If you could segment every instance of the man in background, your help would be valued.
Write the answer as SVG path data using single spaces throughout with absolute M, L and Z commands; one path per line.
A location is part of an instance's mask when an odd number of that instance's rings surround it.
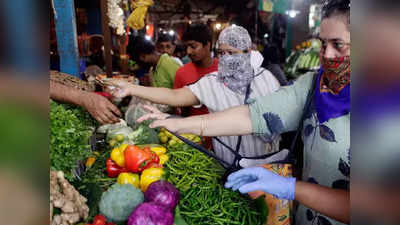
M 191 84 L 195 83 L 206 74 L 209 74 L 218 70 L 218 59 L 211 58 L 212 40 L 212 33 L 206 25 L 200 24 L 196 24 L 189 27 L 183 35 L 182 39 L 186 47 L 186 52 L 191 61 L 179 69 L 176 73 L 174 84 L 174 89 L 178 89 Z M 194 106 L 178 109 L 177 112 L 183 116 L 189 116 L 207 114 L 208 112 L 207 108 L 203 104 L 198 106 Z
M 173 56 L 176 48 L 175 42 L 175 38 L 169 34 L 160 34 L 157 40 L 156 45 L 156 49 L 159 53 L 164 54 L 166 54 L 165 53 L 174 58 L 172 59 L 176 60 L 182 67 L 183 64 L 181 60 L 178 58 Z
M 138 36 L 132 41 L 128 47 L 128 51 L 133 60 L 137 62 L 142 68 L 153 68 L 151 74 L 151 79 L 152 86 L 157 87 L 173 88 L 175 77 L 176 72 L 181 66 L 178 62 L 166 53 L 163 54 L 157 51 L 154 45 L 150 40 L 146 40 L 143 36 Z

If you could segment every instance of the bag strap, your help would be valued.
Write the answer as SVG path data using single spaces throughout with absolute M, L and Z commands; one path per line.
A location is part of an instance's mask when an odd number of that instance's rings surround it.
M 208 156 L 213 158 L 217 161 L 228 171 L 233 171 L 238 170 L 239 163 L 238 163 L 242 157 L 239 153 L 240 145 L 241 147 L 242 136 L 238 136 L 238 141 L 236 145 L 236 148 L 234 149 L 216 137 L 214 137 L 220 144 L 226 148 L 235 156 L 234 161 L 232 164 L 227 162 L 224 160 L 218 157 L 213 153 L 208 150 L 202 146 L 195 143 L 189 140 L 174 132 L 168 131 L 174 135 L 179 139 L 190 146 L 198 150 Z M 250 95 L 250 93 L 251 87 L 250 89 L 251 84 L 250 83 L 247 87 L 244 101 L 245 105 Z M 169 115 L 166 119 L 173 118 L 182 118 L 179 116 L 173 115 Z
M 303 131 L 304 121 L 307 114 L 307 112 L 310 108 L 313 101 L 312 101 L 315 94 L 315 91 L 316 87 L 315 87 L 318 74 L 315 74 L 314 73 L 311 87 L 307 95 L 306 103 L 305 104 L 302 112 L 302 116 L 300 118 L 297 130 L 294 138 L 291 144 L 289 151 L 289 156 L 288 154 L 289 161 L 290 161 L 294 164 L 296 163 L 296 159 L 294 157 L 295 145 L 297 140 L 299 136 L 302 132 Z
M 215 137 L 213 138 L 219 142 L 219 143 L 225 147 L 234 155 L 234 159 L 232 163 L 229 167 L 228 170 L 236 170 L 240 168 L 239 163 L 239 162 L 242 158 L 242 157 L 239 152 L 242 141 L 242 135 L 238 136 L 238 141 L 237 141 L 235 150 L 233 150 L 230 146 L 226 144 L 217 137 Z M 246 104 L 247 100 L 249 99 L 251 88 L 251 84 L 249 84 L 246 89 L 246 91 L 244 100 L 244 104 Z

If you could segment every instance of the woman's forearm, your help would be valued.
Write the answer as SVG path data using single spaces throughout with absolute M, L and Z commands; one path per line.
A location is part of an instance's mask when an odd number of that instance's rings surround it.
M 177 123 L 178 129 L 178 133 L 193 133 L 198 135 L 207 136 L 220 136 L 243 135 L 252 133 L 252 129 L 249 110 L 248 106 L 239 106 L 224 111 L 200 116 L 189 117 L 184 119 L 180 119 Z
M 148 87 L 135 85 L 130 88 L 130 95 L 139 97 L 150 101 L 155 103 L 164 104 L 176 107 L 189 106 L 199 104 L 198 100 L 189 89 L 184 88 L 178 89 L 161 88 L 153 87 Z
M 295 199 L 304 205 L 329 217 L 341 222 L 348 224 L 350 220 L 350 192 L 345 190 L 334 189 L 302 181 L 298 181 L 296 184 Z

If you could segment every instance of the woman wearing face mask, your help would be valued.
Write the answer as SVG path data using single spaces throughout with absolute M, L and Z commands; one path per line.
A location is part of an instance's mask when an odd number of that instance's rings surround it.
M 252 42 L 247 30 L 239 26 L 230 26 L 222 31 L 218 40 L 218 51 L 219 57 L 218 72 L 211 73 L 205 76 L 195 83 L 180 89 L 173 89 L 146 87 L 135 85 L 121 81 L 114 82 L 116 88 L 111 94 L 117 97 L 124 97 L 129 95 L 143 98 L 156 103 L 165 104 L 176 107 L 204 105 L 212 112 L 222 111 L 228 108 L 245 104 L 246 92 L 249 98 L 255 98 L 261 96 L 267 95 L 279 89 L 279 83 L 268 70 L 260 67 L 263 60 L 262 55 L 258 52 L 250 50 Z M 276 152 L 279 148 L 279 136 L 272 139 L 267 140 L 251 135 L 244 135 L 242 139 L 239 153 L 249 156 L 261 155 L 270 152 Z M 234 159 L 234 155 L 229 153 L 219 142 L 215 141 L 213 143 L 214 150 L 219 157 L 228 163 L 232 163 Z M 235 148 L 238 141 L 237 135 L 230 137 L 219 137 L 222 141 L 233 148 Z M 244 166 L 249 166 L 254 165 L 254 163 L 244 161 Z M 154 108 L 147 107 L 150 111 L 154 111 Z
M 157 103 L 166 104 L 177 107 L 205 105 L 211 113 L 225 110 L 232 107 L 246 104 L 246 100 L 268 95 L 278 90 L 280 86 L 276 78 L 267 70 L 261 67 L 263 60 L 262 55 L 256 51 L 251 51 L 251 39 L 246 29 L 239 26 L 231 26 L 224 29 L 221 33 L 217 42 L 217 52 L 219 60 L 218 71 L 204 76 L 197 82 L 180 89 L 153 88 L 133 85 L 122 82 L 113 84 L 118 87 L 112 94 L 118 97 L 124 97 L 128 95 L 137 96 Z M 238 164 L 243 167 L 247 167 L 254 166 L 266 163 L 264 159 L 255 160 L 251 159 L 243 159 L 239 160 L 231 151 L 237 151 L 241 156 L 248 157 L 261 156 L 270 153 L 279 151 L 279 145 L 280 135 L 275 135 L 268 138 L 248 134 L 240 137 L 236 136 L 221 136 L 217 139 L 213 139 L 213 149 L 216 155 L 225 162 L 228 167 L 234 164 Z M 270 195 L 268 195 L 270 205 L 278 210 L 276 211 L 271 210 L 267 221 L 279 221 L 278 216 L 285 215 L 287 218 L 289 214 L 289 201 L 285 200 L 280 200 Z M 288 167 L 276 168 L 282 174 L 287 175 L 291 173 Z M 170 116 L 167 114 L 160 114 L 155 108 L 147 107 L 147 109 L 156 114 L 165 117 Z M 282 154 L 277 155 L 282 158 L 286 156 L 284 151 Z M 231 148 L 230 151 L 224 144 Z M 237 121 L 232 121 L 233 125 Z M 284 224 L 284 221 L 279 223 Z M 200 132 L 199 135 L 203 136 Z
M 294 131 L 303 123 L 302 135 L 304 143 L 304 153 L 303 176 L 302 180 L 280 176 L 261 167 L 252 167 L 243 169 L 233 173 L 229 176 L 225 186 L 244 193 L 260 190 L 273 195 L 281 199 L 296 200 L 300 203 L 297 209 L 295 218 L 296 224 L 336 224 L 349 223 L 350 211 L 349 185 L 350 165 L 350 35 L 349 27 L 350 21 L 350 0 L 332 0 L 324 5 L 320 36 L 322 43 L 320 58 L 322 63 L 321 70 L 316 74 L 309 74 L 302 76 L 290 86 L 284 87 L 269 96 L 258 97 L 251 104 L 232 108 L 225 111 L 207 115 L 180 119 L 166 119 L 164 114 L 149 114 L 140 119 L 157 118 L 150 127 L 163 127 L 174 132 L 202 134 L 207 136 L 252 134 L 267 137 L 272 137 L 288 131 Z M 312 103 L 305 107 L 308 99 Z M 300 120 L 303 114 L 305 119 Z

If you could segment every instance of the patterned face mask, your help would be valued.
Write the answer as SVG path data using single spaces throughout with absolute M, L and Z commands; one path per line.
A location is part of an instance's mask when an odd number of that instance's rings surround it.
M 228 88 L 234 92 L 242 94 L 246 93 L 247 86 L 250 84 L 253 79 L 253 69 L 251 65 L 250 53 L 243 53 L 245 54 L 224 55 L 219 58 L 218 71 L 218 77 L 219 81 L 223 82 Z
M 338 94 L 346 85 L 350 83 L 350 56 L 341 57 L 330 59 L 326 58 L 322 58 L 322 66 L 323 72 L 320 83 L 320 89 L 321 93 L 325 92 L 329 92 L 333 94 Z

